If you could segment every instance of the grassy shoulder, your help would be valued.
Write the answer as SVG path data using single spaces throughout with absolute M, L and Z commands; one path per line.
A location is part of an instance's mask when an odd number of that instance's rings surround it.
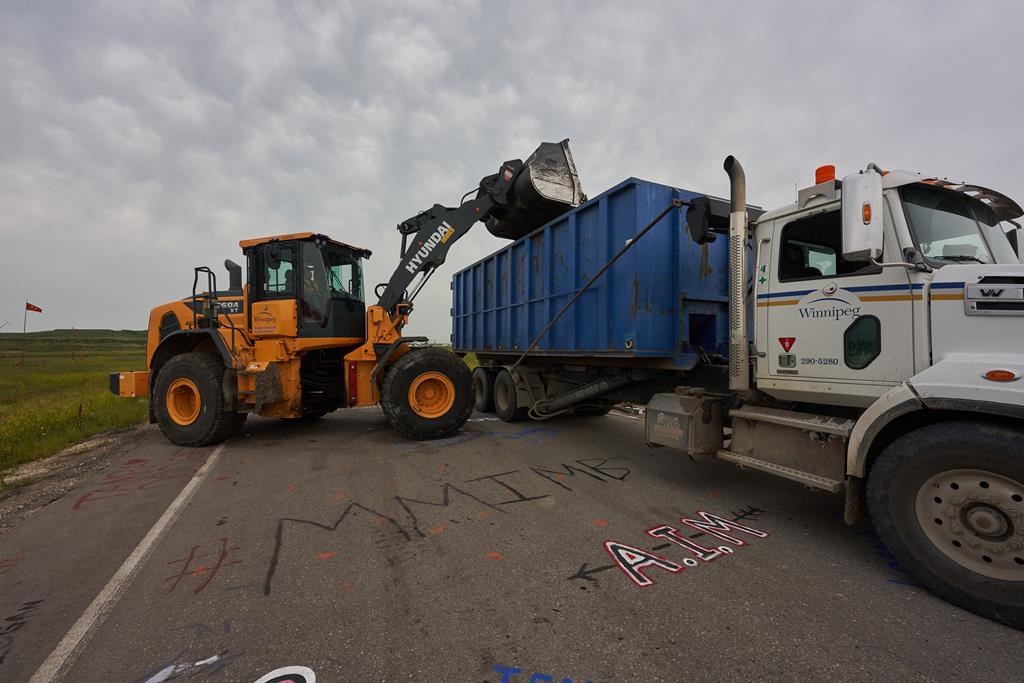
M 108 374 L 117 370 L 140 369 L 145 367 L 145 333 L 131 331 L 69 330 L 21 334 L 0 334 L 0 472 L 22 463 L 51 454 L 93 435 L 137 424 L 147 418 L 146 400 L 122 399 L 109 393 Z

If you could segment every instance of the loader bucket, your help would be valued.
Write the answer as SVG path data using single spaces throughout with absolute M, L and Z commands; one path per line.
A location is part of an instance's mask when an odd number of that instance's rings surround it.
M 524 236 L 586 200 L 581 187 L 567 139 L 559 143 L 545 142 L 527 159 L 512 185 L 507 206 L 501 212 L 488 219 L 485 224 L 489 232 L 498 237 L 516 239 Z

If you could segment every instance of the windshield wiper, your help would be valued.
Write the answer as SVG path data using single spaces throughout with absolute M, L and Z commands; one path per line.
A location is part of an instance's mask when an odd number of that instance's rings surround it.
M 974 256 L 964 255 L 944 255 L 932 257 L 935 258 L 959 263 L 966 262 L 975 262 L 981 264 L 986 264 L 988 263 Z

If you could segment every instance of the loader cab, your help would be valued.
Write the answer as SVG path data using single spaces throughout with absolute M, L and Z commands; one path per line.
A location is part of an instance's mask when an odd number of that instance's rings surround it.
M 362 273 L 362 260 L 370 255 L 369 251 L 350 246 L 312 232 L 243 242 L 242 246 L 248 260 L 250 327 L 257 337 L 342 338 L 361 340 L 365 335 L 365 304 Z

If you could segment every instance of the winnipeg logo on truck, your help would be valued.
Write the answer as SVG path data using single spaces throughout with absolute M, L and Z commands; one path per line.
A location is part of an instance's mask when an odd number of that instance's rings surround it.
M 818 290 L 807 295 L 800 301 L 798 310 L 801 318 L 816 319 L 826 319 L 838 321 L 848 319 L 855 319 L 860 316 L 861 302 L 857 296 L 847 291 L 840 292 L 838 286 L 833 282 Z
M 446 243 L 450 237 L 454 234 L 455 230 L 446 220 L 441 225 L 427 240 L 405 266 L 405 269 L 410 273 L 415 274 L 426 258 L 436 247 L 440 243 Z

